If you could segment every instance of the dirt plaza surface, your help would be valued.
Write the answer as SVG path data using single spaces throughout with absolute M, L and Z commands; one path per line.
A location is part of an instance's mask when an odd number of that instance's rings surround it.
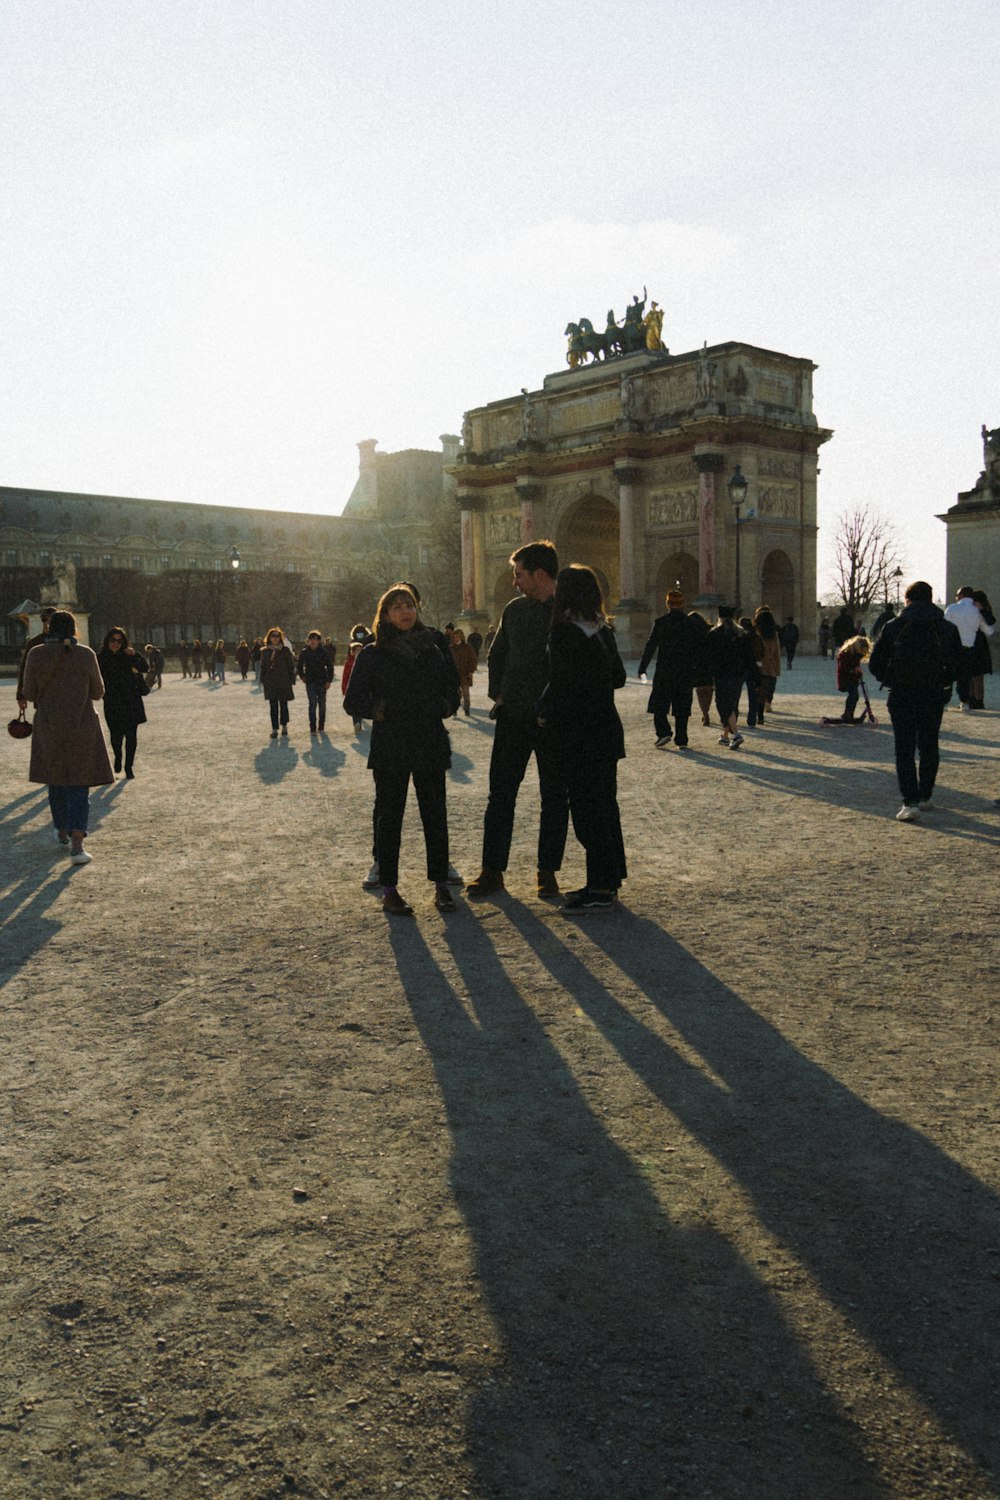
M 997 1058 L 1000 713 L 946 714 L 936 811 L 902 826 L 884 698 L 873 696 L 879 728 L 820 728 L 820 714 L 840 711 L 831 662 L 800 659 L 779 684 L 774 718 L 733 753 L 693 716 L 691 754 L 658 749 L 635 675 L 618 697 L 627 739 L 620 803 L 631 872 L 619 909 L 570 915 L 534 895 L 535 772 L 522 790 L 506 896 L 435 912 L 414 809 L 408 810 L 399 882 L 416 915 L 390 919 L 360 884 L 370 862 L 371 778 L 334 684 L 327 737 L 309 738 L 304 693 L 294 700 L 290 738 L 271 742 L 266 705 L 253 683 L 166 680 L 148 701 L 134 780 L 94 793 L 90 866 L 75 869 L 50 841 L 46 791 L 27 783 L 28 744 L 7 740 L 0 766 L 2 1180 L 0 1494 L 6 1500 L 272 1500 L 287 1496 L 501 1497 L 505 1500 L 830 1500 L 1000 1496 L 1000 1245 Z M 477 872 L 492 730 L 480 672 L 470 717 L 452 723 L 451 856 L 467 879 Z M 571 837 L 562 884 L 583 884 L 583 855 Z M 11 680 L 0 686 L 5 721 L 15 712 Z

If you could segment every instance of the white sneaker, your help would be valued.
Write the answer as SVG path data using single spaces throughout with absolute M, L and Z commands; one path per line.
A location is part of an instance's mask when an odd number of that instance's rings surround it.
M 378 862 L 373 862 L 367 876 L 362 883 L 363 889 L 375 889 L 381 885 L 380 875 L 380 871 Z
M 927 799 L 919 801 L 919 809 L 922 811 L 931 811 L 935 809 L 935 805 L 932 799 Z
M 449 864 L 446 880 L 448 884 L 464 886 L 464 879 L 453 865 Z
M 896 815 L 897 821 L 920 821 L 920 816 L 919 810 L 916 805 L 904 804 Z
M 93 856 L 84 849 L 72 853 L 70 857 L 70 862 L 75 865 L 84 865 L 92 862 Z
M 57 845 L 65 847 L 71 843 L 69 835 L 60 831 L 53 826 L 51 832 L 52 841 Z

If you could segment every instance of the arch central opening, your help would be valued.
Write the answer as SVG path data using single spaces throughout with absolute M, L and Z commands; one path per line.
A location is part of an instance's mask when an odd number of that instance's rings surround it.
M 621 597 L 620 578 L 619 521 L 617 508 L 606 498 L 589 494 L 569 510 L 560 523 L 555 540 L 561 566 L 574 562 L 584 564 L 593 569 L 600 583 L 606 606 L 610 611 Z

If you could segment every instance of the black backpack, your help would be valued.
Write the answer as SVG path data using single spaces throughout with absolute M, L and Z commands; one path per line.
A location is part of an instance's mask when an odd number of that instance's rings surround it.
M 907 622 L 900 631 L 893 645 L 891 668 L 891 686 L 906 693 L 921 694 L 950 690 L 952 676 L 940 621 L 935 619 L 918 619 Z

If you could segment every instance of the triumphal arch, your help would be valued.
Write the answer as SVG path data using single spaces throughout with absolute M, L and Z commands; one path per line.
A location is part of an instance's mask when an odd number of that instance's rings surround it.
M 710 613 L 722 602 L 750 609 L 766 601 L 780 618 L 795 616 L 806 642 L 814 635 L 816 599 L 816 486 L 818 449 L 832 434 L 818 427 L 812 408 L 812 361 L 734 341 L 674 355 L 660 341 L 662 310 L 635 297 L 622 327 L 610 315 L 603 335 L 586 319 L 569 324 L 568 368 L 546 376 L 541 386 L 466 412 L 459 461 L 452 468 L 461 513 L 463 614 L 470 620 L 494 622 L 511 595 L 509 555 L 522 542 L 546 535 L 556 542 L 561 562 L 585 562 L 597 571 L 624 650 L 640 651 L 654 613 L 663 612 L 666 589 L 679 585 L 691 603 Z M 738 511 L 729 481 L 738 467 L 748 484 Z

